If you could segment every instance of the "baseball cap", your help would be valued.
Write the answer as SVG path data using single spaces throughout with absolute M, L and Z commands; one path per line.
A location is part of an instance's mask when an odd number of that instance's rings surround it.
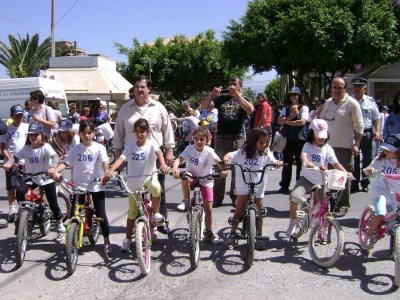
M 380 148 L 387 150 L 391 152 L 395 152 L 399 150 L 400 146 L 400 134 L 396 134 L 394 135 L 389 135 L 385 142 L 380 145 Z
M 61 120 L 59 124 L 58 131 L 66 131 L 70 129 L 72 129 L 73 125 L 73 124 L 70 120 L 66 119 L 62 120 Z
M 293 86 L 295 87 L 292 87 L 289 93 L 290 94 L 296 94 L 300 95 L 301 93 L 299 87 Z
M 44 133 L 44 128 L 42 124 L 35 123 L 31 123 L 28 130 L 28 134 L 40 134 Z
M 315 119 L 311 122 L 311 126 L 310 129 L 313 129 L 315 137 L 318 138 L 328 138 L 328 125 L 326 121 L 321 119 Z
M 19 114 L 23 114 L 24 113 L 24 109 L 20 104 L 16 104 L 11 107 L 10 112 L 12 116 Z

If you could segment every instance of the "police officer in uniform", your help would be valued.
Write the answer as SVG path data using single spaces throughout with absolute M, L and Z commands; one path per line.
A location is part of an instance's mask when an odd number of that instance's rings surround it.
M 366 90 L 367 80 L 363 78 L 356 78 L 352 80 L 354 92 L 353 98 L 359 102 L 361 108 L 364 125 L 364 131 L 359 148 L 362 154 L 362 168 L 368 167 L 373 158 L 373 140 L 380 142 L 381 140 L 381 129 L 380 114 L 374 99 L 366 94 Z M 353 193 L 359 191 L 360 175 L 360 155 L 354 157 L 354 176 L 355 180 L 352 181 L 351 190 Z M 362 191 L 368 192 L 369 181 L 363 182 L 361 184 Z

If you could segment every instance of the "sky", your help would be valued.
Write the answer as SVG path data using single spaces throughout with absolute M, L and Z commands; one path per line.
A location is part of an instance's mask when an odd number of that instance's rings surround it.
M 130 48 L 132 44 L 132 38 L 136 37 L 141 43 L 154 41 L 158 37 L 168 38 L 181 33 L 189 37 L 213 28 L 219 39 L 231 20 L 239 20 L 245 14 L 248 0 L 205 0 L 201 1 L 179 0 L 148 0 L 144 1 L 130 0 L 54 0 L 55 6 L 55 41 L 77 41 L 77 47 L 85 49 L 87 54 L 102 54 L 116 61 L 126 61 L 126 57 L 118 54 L 117 50 L 114 46 L 114 41 Z M 27 32 L 31 36 L 38 33 L 41 42 L 50 35 L 51 27 L 51 0 L 2 0 L 2 8 L 0 12 L 0 41 L 8 45 L 8 34 L 25 37 Z M 255 76 L 248 86 L 258 91 L 265 86 L 265 82 L 274 78 L 277 74 L 273 71 Z M 0 78 L 8 78 L 5 68 L 0 65 Z

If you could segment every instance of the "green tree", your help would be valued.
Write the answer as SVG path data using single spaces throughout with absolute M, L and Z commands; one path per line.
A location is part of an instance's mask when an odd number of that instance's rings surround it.
M 266 86 L 265 91 L 265 93 L 270 101 L 278 101 L 279 103 L 280 95 L 280 77 L 277 77 L 269 82 Z
M 8 35 L 8 39 L 9 45 L 7 45 L 3 42 L 0 41 L 0 64 L 4 66 L 7 70 L 7 74 L 12 78 L 21 77 L 30 77 L 34 76 L 36 72 L 48 65 L 48 60 L 51 55 L 51 51 L 50 38 L 48 38 L 39 45 L 39 34 L 34 34 L 31 38 L 27 32 L 25 39 L 18 35 L 18 39 L 12 35 Z
M 226 85 L 230 76 L 235 75 L 240 76 L 244 75 L 246 68 L 239 68 L 233 65 L 230 61 L 222 56 L 222 46 L 220 41 L 216 40 L 214 31 L 209 30 L 199 34 L 193 38 L 188 38 L 182 35 L 178 35 L 170 39 L 157 38 L 155 42 L 151 44 L 140 44 L 136 38 L 133 39 L 133 47 L 130 49 L 118 43 L 115 44 L 121 54 L 127 55 L 128 59 L 128 64 L 118 63 L 119 70 L 128 81 L 133 81 L 136 76 L 143 74 L 148 74 L 151 68 L 151 77 L 157 92 L 163 94 L 164 98 L 170 96 L 174 99 L 182 100 L 188 98 L 189 96 L 210 90 L 214 85 Z
M 374 62 L 387 63 L 399 58 L 400 41 L 397 31 L 397 22 L 394 12 L 393 0 L 305 0 L 301 1 L 285 0 L 254 0 L 249 3 L 246 13 L 239 22 L 233 21 L 224 34 L 224 53 L 235 63 L 243 67 L 252 66 L 256 72 L 270 71 L 274 67 L 279 74 L 288 74 L 303 91 L 310 90 L 304 81 L 310 73 L 316 74 L 312 80 L 322 85 L 336 74 L 343 74 L 354 69 L 354 64 L 368 65 Z

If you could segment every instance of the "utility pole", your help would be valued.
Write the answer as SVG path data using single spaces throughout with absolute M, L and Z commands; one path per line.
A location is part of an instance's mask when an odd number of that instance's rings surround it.
M 147 61 L 149 65 L 149 78 L 151 81 L 152 66 L 152 62 L 153 62 L 151 58 L 147 56 L 143 58 L 143 60 L 146 64 Z
M 51 0 L 51 57 L 55 57 L 55 35 L 54 31 L 55 27 L 55 7 L 55 0 Z

